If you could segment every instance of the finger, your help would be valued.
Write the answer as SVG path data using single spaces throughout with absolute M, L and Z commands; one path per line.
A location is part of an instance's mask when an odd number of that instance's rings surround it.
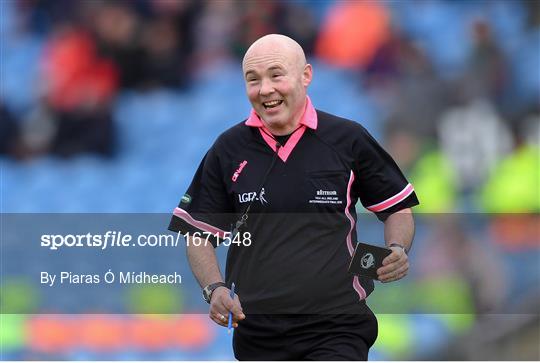
M 408 264 L 408 259 L 404 258 L 397 261 L 382 267 L 380 267 L 377 271 L 378 276 L 386 274 L 399 270 L 403 265 Z
M 402 278 L 408 274 L 408 270 L 409 268 L 408 263 L 399 269 L 398 269 L 383 275 L 379 276 L 379 280 L 384 283 L 398 280 Z
M 215 315 L 218 319 L 227 321 L 226 320 L 229 314 L 229 310 L 226 305 L 225 299 L 220 299 L 215 301 L 211 306 L 210 312 Z M 222 315 L 226 319 L 221 319 Z
M 382 283 L 386 283 L 394 281 L 398 278 L 398 274 L 396 273 L 389 273 L 391 274 L 384 275 L 384 276 L 380 278 L 380 280 Z
M 243 312 L 243 310 L 238 297 L 236 294 L 233 303 L 233 305 L 231 310 L 233 314 L 233 321 L 239 321 L 245 319 L 245 315 Z
M 234 300 L 235 304 L 238 305 L 239 308 L 242 313 L 243 311 L 243 309 L 240 301 L 238 295 L 235 295 Z
M 219 314 L 213 314 L 215 315 L 211 315 L 211 319 L 216 323 L 221 326 L 226 327 L 228 327 L 229 320 L 228 317 L 228 313 L 227 315 Z M 233 318 L 232 328 L 236 328 L 238 327 L 238 323 L 235 322 Z
M 213 317 L 222 323 L 226 323 L 227 321 L 227 314 L 219 313 L 221 312 L 217 312 L 213 314 Z
M 392 271 L 385 273 L 380 276 L 381 280 L 393 280 L 401 278 L 408 273 L 409 266 L 408 262 L 402 266 Z
M 378 271 L 378 273 L 380 269 L 382 273 L 385 273 L 389 271 L 397 269 L 398 267 L 407 262 L 408 262 L 408 257 L 405 253 L 401 252 L 396 252 L 394 256 L 398 257 L 396 259 L 386 260 L 391 257 L 392 257 L 393 254 L 389 255 L 384 261 L 383 259 L 383 265 Z
M 239 322 L 245 319 L 245 315 L 242 313 L 238 314 L 238 315 L 233 313 L 233 322 Z
M 392 253 L 383 259 L 383 265 L 387 265 L 394 262 L 399 260 L 402 256 L 405 253 L 400 249 L 401 250 L 396 250 L 392 249 Z
M 399 272 L 395 274 L 392 277 L 385 281 L 385 283 L 390 282 L 396 281 L 401 279 L 407 275 L 407 272 Z
M 226 327 L 228 326 L 228 322 L 226 317 L 222 314 L 209 313 L 211 314 L 209 315 L 211 319 L 212 320 L 217 324 L 221 326 Z
M 236 322 L 245 319 L 245 314 L 244 314 L 239 300 L 237 295 L 236 294 L 234 300 L 229 297 L 223 299 L 223 303 L 224 307 L 227 311 L 227 316 L 229 311 L 233 313 L 233 322 Z
M 380 269 L 376 272 L 378 272 L 378 276 L 380 280 L 386 280 L 404 272 L 408 271 L 409 267 L 409 265 L 408 260 L 406 260 L 402 263 L 396 263 Z M 389 268 L 392 267 L 392 269 Z
M 236 296 L 234 301 L 229 297 L 217 300 L 213 303 L 211 311 L 212 320 L 216 321 L 219 325 L 228 326 L 228 322 L 229 312 L 232 311 L 233 313 L 233 328 L 238 326 L 237 322 L 241 320 L 245 319 L 245 315 L 242 310 L 238 299 Z
M 211 315 L 212 315 L 218 319 L 221 320 L 226 320 L 229 312 L 225 307 L 221 306 L 213 306 L 211 310 Z M 225 319 L 221 318 L 224 317 Z

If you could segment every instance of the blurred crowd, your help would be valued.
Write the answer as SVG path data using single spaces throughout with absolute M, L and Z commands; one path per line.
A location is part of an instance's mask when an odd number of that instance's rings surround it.
M 193 75 L 226 59 L 240 57 L 252 41 L 262 34 L 277 32 L 291 34 L 311 50 L 317 31 L 315 23 L 307 8 L 293 3 L 221 0 L 217 1 L 169 0 L 74 1 L 66 0 L 52 1 L 23 0 L 9 1 L 16 23 L 4 37 L 4 41 L 14 41 L 28 33 L 43 38 L 44 46 L 36 61 L 40 63 L 39 75 L 36 80 L 39 96 L 31 111 L 18 115 L 9 112 L 4 100 L 0 99 L 3 137 L 1 151 L 20 159 L 25 159 L 51 152 L 65 157 L 88 151 L 111 157 L 115 150 L 115 130 L 110 108 L 119 92 L 132 89 L 145 91 L 161 88 L 170 88 L 181 91 L 188 91 Z
M 188 93 L 195 76 L 228 62 L 238 62 L 251 42 L 266 33 L 284 33 L 299 41 L 310 58 L 346 70 L 357 85 L 367 93 L 380 114 L 384 131 L 384 143 L 421 192 L 431 202 L 420 207 L 427 212 L 459 210 L 455 196 L 484 190 L 480 203 L 485 211 L 538 211 L 540 204 L 537 192 L 538 172 L 518 165 L 535 166 L 540 128 L 538 52 L 539 15 L 538 2 L 472 1 L 458 3 L 441 1 L 394 2 L 179 0 L 57 1 L 22 0 L 7 2 L 12 15 L 11 26 L 4 26 L 3 43 L 15 42 L 29 34 L 43 42 L 35 60 L 39 65 L 34 85 L 32 102 L 23 109 L 11 106 L 8 99 L 0 96 L 1 129 L 0 152 L 22 160 L 50 153 L 65 157 L 89 152 L 112 158 L 118 147 L 118 137 L 111 111 L 118 95 L 131 90 L 142 92 L 165 88 Z M 522 22 L 496 19 L 504 11 Z M 429 29 L 441 29 L 449 34 L 429 35 Z M 505 197 L 496 191 L 504 185 Z M 516 45 L 515 36 L 521 36 L 522 42 Z M 500 173 L 496 180 L 489 180 L 494 173 Z M 452 22 L 465 13 L 468 17 Z

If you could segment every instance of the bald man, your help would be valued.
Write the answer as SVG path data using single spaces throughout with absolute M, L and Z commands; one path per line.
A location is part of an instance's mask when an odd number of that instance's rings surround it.
M 414 236 L 414 224 L 410 207 L 419 204 L 414 191 L 392 159 L 360 124 L 315 109 L 306 93 L 314 73 L 300 45 L 284 35 L 272 34 L 258 39 L 246 52 L 242 65 L 248 99 L 253 107 L 248 118 L 220 135 L 201 163 L 188 190 L 175 210 L 168 229 L 187 234 L 187 252 L 192 271 L 203 289 L 203 297 L 210 304 L 209 315 L 214 322 L 225 327 L 231 311 L 234 329 L 233 346 L 236 359 L 244 360 L 366 360 L 377 335 L 377 320 L 364 301 L 374 288 L 373 280 L 347 274 L 347 270 L 356 242 L 356 204 L 358 200 L 384 223 L 384 239 L 391 252 L 377 272 L 380 282 L 396 281 L 404 277 L 409 269 L 407 254 Z M 217 262 L 214 249 L 222 243 L 229 246 L 224 280 Z M 212 244 L 194 243 L 195 233 L 202 234 Z M 231 298 L 230 286 L 235 282 L 236 294 Z
M 298 125 L 305 109 L 307 88 L 312 81 L 312 67 L 307 62 L 303 51 L 298 43 L 286 36 L 274 34 L 259 39 L 247 50 L 242 65 L 246 85 L 247 95 L 256 113 L 261 119 L 268 130 L 274 135 L 290 135 Z

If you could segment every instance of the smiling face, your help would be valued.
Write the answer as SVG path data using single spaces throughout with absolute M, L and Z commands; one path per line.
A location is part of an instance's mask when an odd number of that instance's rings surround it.
M 304 111 L 306 102 L 306 90 L 312 79 L 312 65 L 306 64 L 305 55 L 300 45 L 290 38 L 281 35 L 273 34 L 260 38 L 247 50 L 243 63 L 243 71 L 246 84 L 247 95 L 254 109 L 269 130 L 276 135 L 287 135 L 295 130 Z

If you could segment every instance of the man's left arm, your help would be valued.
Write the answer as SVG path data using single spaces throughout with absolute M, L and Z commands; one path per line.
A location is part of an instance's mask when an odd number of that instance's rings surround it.
M 415 229 L 413 216 L 411 208 L 405 208 L 388 216 L 384 223 L 384 235 L 386 244 L 393 252 L 383 260 L 383 266 L 377 270 L 379 280 L 384 283 L 398 280 L 407 275 L 409 268 L 409 263 L 407 254 L 411 247 Z

